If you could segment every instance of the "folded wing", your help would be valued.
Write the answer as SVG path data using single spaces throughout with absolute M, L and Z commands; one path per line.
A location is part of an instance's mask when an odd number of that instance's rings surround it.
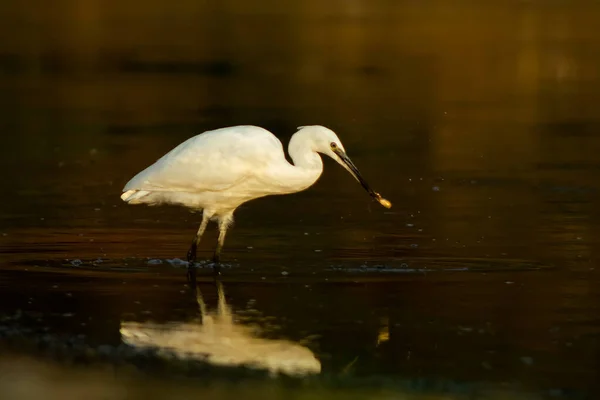
M 133 177 L 125 186 L 123 191 L 172 191 L 187 192 L 220 191 L 228 189 L 253 176 L 259 174 L 273 162 L 281 158 L 285 159 L 281 142 L 269 132 L 261 128 L 252 126 L 242 126 L 234 128 L 228 128 L 211 131 L 195 136 L 180 144 L 153 164 Z

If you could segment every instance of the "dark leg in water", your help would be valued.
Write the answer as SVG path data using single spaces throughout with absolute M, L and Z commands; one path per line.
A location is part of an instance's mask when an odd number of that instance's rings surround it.
M 203 234 L 206 229 L 209 219 L 203 212 L 202 221 L 187 254 L 188 267 L 187 272 L 188 281 L 192 282 L 192 277 L 195 283 L 196 269 L 194 265 L 196 261 L 197 248 Z
M 214 253 L 213 260 L 213 269 L 216 275 L 221 275 L 220 268 L 220 258 L 222 249 L 224 245 L 227 230 L 232 220 L 232 215 L 222 217 L 219 221 L 219 233 L 218 242 Z

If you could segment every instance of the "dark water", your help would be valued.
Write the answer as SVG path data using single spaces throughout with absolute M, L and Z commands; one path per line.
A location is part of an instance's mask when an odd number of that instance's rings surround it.
M 15 398 L 40 398 L 40 393 L 58 398 L 83 392 L 88 397 L 168 398 L 199 396 L 218 399 L 236 396 L 316 398 L 594 398 L 600 366 L 599 192 L 600 188 L 600 42 L 597 27 L 600 7 L 592 2 L 568 2 L 309 1 L 137 2 L 60 0 L 53 2 L 11 2 L 0 10 L 0 188 L 4 192 L 0 217 L 0 308 L 4 355 L 0 367 L 0 390 Z M 59 361 L 39 345 L 41 335 L 51 335 L 56 343 L 76 339 L 89 358 L 123 345 L 120 330 L 125 322 L 192 323 L 202 339 L 199 304 L 176 259 L 183 259 L 200 217 L 175 207 L 125 206 L 118 197 L 125 181 L 180 142 L 201 131 L 238 124 L 257 124 L 273 131 L 285 144 L 298 125 L 321 124 L 334 129 L 370 183 L 395 205 L 389 211 L 372 202 L 346 172 L 327 159 L 323 178 L 307 192 L 258 200 L 240 207 L 225 246 L 222 287 L 233 316 L 230 325 L 217 323 L 204 353 L 231 342 L 231 366 L 246 349 L 260 359 L 279 339 L 296 350 L 279 358 L 314 357 L 321 372 L 302 381 L 222 375 L 203 369 L 183 381 L 166 366 L 157 375 L 116 355 L 94 367 L 85 362 Z M 218 291 L 209 270 L 201 270 L 198 285 L 209 313 L 216 313 Z M 202 244 L 201 258 L 210 258 L 216 237 L 213 226 Z

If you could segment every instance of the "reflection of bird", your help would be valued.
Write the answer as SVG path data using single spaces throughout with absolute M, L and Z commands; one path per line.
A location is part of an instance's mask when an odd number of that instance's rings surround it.
M 286 160 L 282 144 L 272 133 L 259 127 L 251 126 L 237 126 L 205 132 L 189 139 L 176 147 L 153 164 L 133 177 L 125 186 L 121 198 L 129 204 L 176 204 L 203 211 L 202 221 L 188 253 L 188 261 L 192 264 L 196 258 L 196 249 L 209 221 L 214 220 L 218 222 L 220 232 L 213 262 L 218 263 L 226 232 L 233 219 L 233 213 L 238 206 L 250 200 L 270 195 L 287 194 L 304 190 L 315 183 L 323 171 L 323 163 L 318 153 L 328 155 L 345 168 L 367 191 L 374 198 L 385 207 L 390 208 L 391 203 L 372 190 L 361 176 L 357 168 L 346 154 L 343 146 L 336 134 L 329 129 L 321 126 L 300 127 L 290 140 L 288 149 L 293 165 Z
M 230 307 L 226 303 L 224 292 L 221 283 L 217 280 L 218 300 L 218 310 L 216 315 L 209 313 L 199 290 L 197 292 L 197 300 L 203 323 L 182 323 L 162 324 L 127 322 L 122 322 L 120 331 L 124 342 L 136 348 L 152 348 L 171 352 L 180 358 L 193 357 L 216 365 L 233 367 L 242 366 L 266 370 L 273 374 L 280 373 L 297 376 L 320 373 L 321 364 L 310 350 L 295 342 L 284 340 L 263 339 L 255 336 L 251 328 L 235 323 Z
M 383 319 L 382 319 L 380 328 L 377 340 L 377 346 L 379 346 L 384 343 L 389 341 L 390 337 L 390 333 L 389 318 L 387 317 Z

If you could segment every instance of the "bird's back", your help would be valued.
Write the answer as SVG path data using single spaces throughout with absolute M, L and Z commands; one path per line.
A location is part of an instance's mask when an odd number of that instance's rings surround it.
M 163 191 L 186 192 L 217 191 L 224 190 L 235 185 L 279 158 L 285 159 L 281 142 L 270 132 L 262 128 L 254 126 L 236 126 L 204 132 L 184 141 L 147 168 L 136 175 L 125 186 L 123 191 Z

